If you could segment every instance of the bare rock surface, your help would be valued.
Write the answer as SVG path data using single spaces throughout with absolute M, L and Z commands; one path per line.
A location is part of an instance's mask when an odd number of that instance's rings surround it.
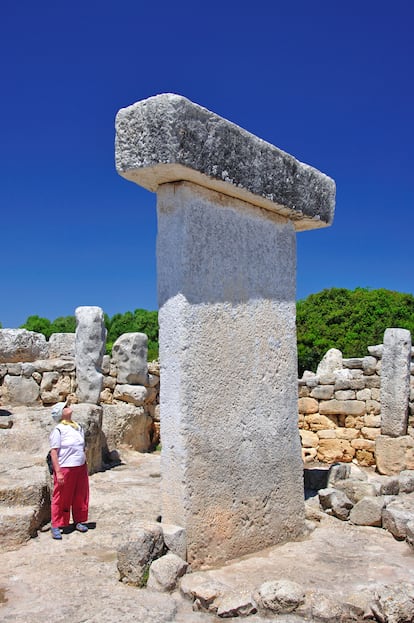
M 147 622 L 202 623 L 218 621 L 224 616 L 247 615 L 250 623 L 264 623 L 270 619 L 278 623 L 296 623 L 321 620 L 323 607 L 329 613 L 342 612 L 351 607 L 362 612 L 376 599 L 378 611 L 386 615 L 387 592 L 392 591 L 395 616 L 402 610 L 411 613 L 411 590 L 414 574 L 414 553 L 406 542 L 398 541 L 388 532 L 379 528 L 352 525 L 320 512 L 311 513 L 315 529 L 304 540 L 273 547 L 229 562 L 219 567 L 187 574 L 181 580 L 181 590 L 170 593 L 133 587 L 119 581 L 117 553 L 121 547 L 133 540 L 149 522 L 153 524 L 160 513 L 160 454 L 142 454 L 120 448 L 122 463 L 115 468 L 91 475 L 90 531 L 86 534 L 72 532 L 63 535 L 62 541 L 53 541 L 47 526 L 24 545 L 5 552 L 0 545 L 0 619 L 6 623 L 48 623 L 111 623 Z M 265 582 L 296 582 L 306 595 L 306 603 L 290 614 L 255 613 L 251 598 Z M 13 447 L 12 461 L 22 466 L 21 473 L 30 475 L 30 466 L 44 461 L 44 450 L 33 438 L 34 422 L 45 410 L 25 410 L 25 425 L 16 417 L 15 427 L 21 426 L 20 449 Z M 5 449 L 11 444 L 10 429 L 0 430 L 0 472 L 7 473 Z M 408 587 L 400 601 L 395 588 L 398 584 Z M 43 421 L 47 449 L 48 421 Z M 210 612 L 192 610 L 207 605 Z M 9 531 L 18 529 L 10 523 Z M 316 504 L 314 497 L 307 504 Z

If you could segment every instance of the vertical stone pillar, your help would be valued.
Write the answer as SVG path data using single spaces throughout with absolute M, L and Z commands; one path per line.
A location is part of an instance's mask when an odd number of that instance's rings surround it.
M 75 355 L 77 388 L 76 392 L 79 402 L 86 402 L 98 404 L 102 387 L 103 377 L 101 370 L 106 341 L 106 331 L 103 312 L 100 307 L 88 306 L 82 306 L 75 309 L 76 322 Z
M 393 437 L 403 436 L 407 434 L 408 410 L 410 387 L 411 341 L 410 331 L 396 328 L 390 328 L 385 331 L 381 371 L 381 434 Z
M 304 525 L 303 471 L 297 419 L 297 370 L 295 317 L 295 285 L 296 269 L 295 230 L 326 226 L 332 221 L 334 202 L 334 183 L 326 176 L 214 114 L 179 96 L 167 94 L 150 98 L 120 111 L 117 117 L 116 161 L 119 174 L 157 193 L 158 233 L 157 241 L 161 379 L 162 500 L 163 522 L 184 527 L 186 534 L 187 559 L 195 566 L 215 563 L 300 536 Z

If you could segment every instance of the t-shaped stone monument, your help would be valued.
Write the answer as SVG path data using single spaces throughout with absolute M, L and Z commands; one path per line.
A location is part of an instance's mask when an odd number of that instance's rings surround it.
M 336 187 L 330 178 L 206 109 L 176 94 L 161 94 L 120 110 L 117 116 L 116 167 L 122 176 L 157 193 L 158 229 L 157 247 L 161 369 L 162 521 L 185 528 L 187 559 L 195 567 L 215 563 L 299 537 L 304 529 L 303 469 L 297 419 L 297 368 L 295 314 L 296 253 L 295 231 L 327 226 L 332 222 Z

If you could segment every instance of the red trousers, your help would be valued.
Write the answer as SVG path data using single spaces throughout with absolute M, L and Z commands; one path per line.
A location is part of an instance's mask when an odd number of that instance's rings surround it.
M 70 521 L 70 512 L 72 509 L 72 516 L 74 524 L 86 522 L 88 518 L 89 492 L 89 485 L 87 465 L 86 464 L 76 467 L 62 467 L 61 470 L 64 476 L 64 485 L 58 485 L 55 473 L 54 476 L 54 486 L 51 507 L 51 521 L 52 527 L 64 527 L 69 525 Z

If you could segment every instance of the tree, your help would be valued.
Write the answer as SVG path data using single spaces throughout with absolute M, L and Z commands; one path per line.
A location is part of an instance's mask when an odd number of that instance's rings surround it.
M 67 316 L 65 317 L 59 317 L 54 320 L 51 324 L 51 333 L 75 333 L 76 329 L 76 320 L 75 316 Z
M 46 318 L 39 317 L 38 315 L 33 315 L 28 317 L 26 321 L 20 328 L 22 328 L 39 333 L 41 333 L 48 339 L 52 333 L 51 326 L 51 322 Z
M 105 323 L 108 332 L 107 339 L 107 353 L 111 353 L 113 344 L 119 336 L 125 333 L 136 332 L 145 333 L 148 337 L 148 359 L 151 360 L 158 358 L 158 312 L 141 309 L 137 309 L 133 312 L 128 311 L 123 314 L 117 313 L 111 318 L 105 316 Z
M 299 375 L 306 369 L 315 371 L 320 360 L 329 348 L 338 348 L 346 358 L 367 355 L 367 346 L 382 343 L 384 330 L 391 327 L 405 328 L 414 333 L 414 296 L 383 289 L 374 290 L 363 288 L 352 290 L 341 288 L 331 288 L 311 295 L 306 299 L 297 302 L 297 334 Z

